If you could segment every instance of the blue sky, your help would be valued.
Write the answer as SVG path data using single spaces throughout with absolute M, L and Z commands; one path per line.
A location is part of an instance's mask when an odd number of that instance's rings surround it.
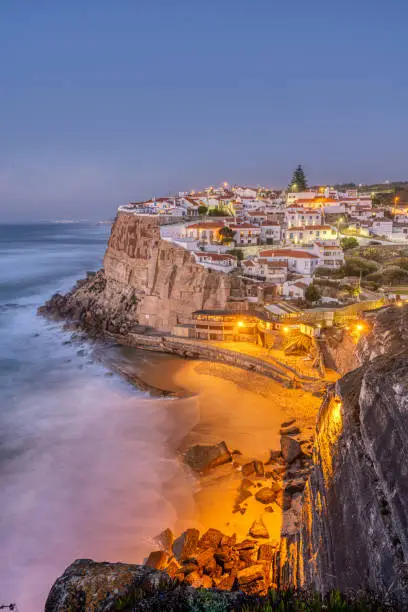
M 327 183 L 346 180 L 365 182 L 408 178 L 408 100 L 406 27 L 408 6 L 403 0 L 207 0 L 69 0 L 0 0 L 0 210 L 3 220 L 73 217 L 100 218 L 110 217 L 122 202 L 223 182 L 285 186 L 295 165 L 302 161 L 311 182 Z

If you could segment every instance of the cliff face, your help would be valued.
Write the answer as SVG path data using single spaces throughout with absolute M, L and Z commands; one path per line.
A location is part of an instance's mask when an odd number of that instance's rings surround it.
M 113 226 L 104 261 L 104 270 L 80 285 L 67 296 L 55 296 L 46 309 L 50 311 L 54 309 L 63 315 L 80 319 L 85 327 L 124 333 L 138 325 L 149 326 L 162 330 L 168 330 L 196 310 L 225 308 L 230 294 L 241 294 L 243 281 L 228 274 L 207 269 L 196 263 L 193 255 L 185 249 L 161 239 L 159 220 L 153 217 L 141 217 L 120 212 Z
M 323 403 L 318 420 L 313 459 L 314 468 L 305 489 L 302 517 L 302 528 L 297 541 L 296 569 L 292 580 L 324 592 L 331 588 L 343 590 L 361 588 L 391 594 L 401 600 L 408 601 L 408 355 L 405 342 L 407 309 L 394 308 L 380 314 L 371 334 L 360 342 L 358 349 L 359 358 L 370 360 L 342 378 Z

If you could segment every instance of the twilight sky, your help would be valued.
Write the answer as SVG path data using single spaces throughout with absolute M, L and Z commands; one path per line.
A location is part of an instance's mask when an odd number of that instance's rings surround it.
M 88 0 L 54 1 L 48 0 L 0 0 L 0 220 L 111 217 L 120 203 L 221 182 L 285 186 L 295 165 L 302 161 L 310 181 L 327 183 L 347 180 L 366 182 L 408 178 L 408 82 L 406 78 L 408 2 L 401 0 Z

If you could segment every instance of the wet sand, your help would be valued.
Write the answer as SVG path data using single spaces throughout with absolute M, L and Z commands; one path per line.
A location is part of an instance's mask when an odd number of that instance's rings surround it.
M 209 475 L 197 477 L 197 490 L 194 496 L 196 512 L 195 520 L 187 525 L 185 518 L 175 525 L 176 532 L 182 531 L 188 526 L 196 526 L 203 530 L 214 527 L 228 534 L 236 533 L 239 539 L 245 538 L 253 521 L 262 518 L 272 539 L 279 540 L 282 523 L 282 512 L 278 504 L 273 504 L 273 512 L 266 512 L 265 507 L 252 496 L 241 505 L 245 510 L 244 514 L 234 511 L 242 479 L 239 466 L 253 459 L 267 461 L 271 450 L 280 449 L 280 423 L 296 418 L 302 433 L 301 438 L 309 438 L 313 432 L 320 399 L 300 389 L 287 389 L 271 379 L 230 366 L 211 362 L 184 360 L 173 356 L 161 355 L 156 367 L 138 368 L 139 376 L 150 385 L 157 386 L 188 395 L 195 394 L 198 405 L 198 421 L 184 438 L 178 449 L 181 454 L 194 444 L 213 444 L 224 440 L 231 451 L 238 450 L 242 454 L 236 457 L 236 467 L 229 464 L 213 469 Z M 268 480 L 257 479 L 258 486 L 268 486 Z M 250 489 L 254 494 L 257 487 Z

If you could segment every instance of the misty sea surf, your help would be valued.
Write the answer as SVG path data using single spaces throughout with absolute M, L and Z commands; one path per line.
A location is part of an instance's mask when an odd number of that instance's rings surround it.
M 58 291 L 66 291 L 89 271 L 100 269 L 110 230 L 110 225 L 58 223 L 21 225 L 0 225 L 0 604 L 16 602 L 21 612 L 36 612 L 42 608 L 51 585 L 70 563 L 77 558 L 140 563 L 154 546 L 154 537 L 166 526 L 174 528 L 181 517 L 187 521 L 194 517 L 193 495 L 195 484 L 177 457 L 177 445 L 198 419 L 195 399 L 168 399 L 150 396 L 124 381 L 97 358 L 94 344 L 64 328 L 62 323 L 51 321 L 37 315 L 37 308 Z M 159 372 L 166 364 L 166 356 L 135 352 L 132 358 L 142 368 Z

